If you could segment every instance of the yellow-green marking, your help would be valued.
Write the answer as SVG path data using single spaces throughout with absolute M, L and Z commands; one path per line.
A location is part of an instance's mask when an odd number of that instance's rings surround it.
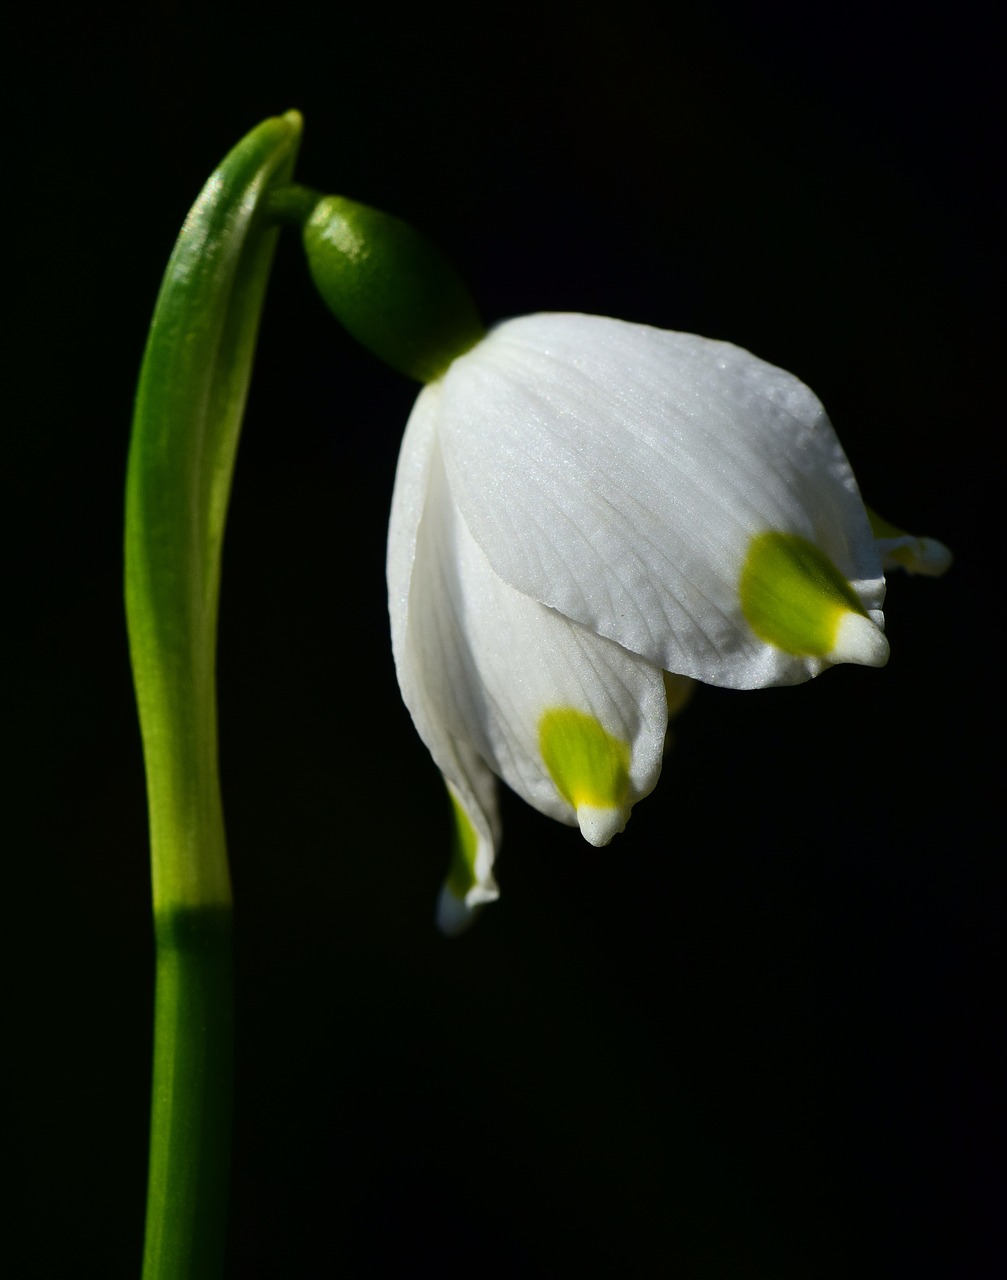
M 752 537 L 738 586 L 742 612 L 756 636 L 789 654 L 880 665 L 887 659 L 889 649 L 882 633 L 867 614 L 851 586 L 827 556 L 809 540 L 792 533 L 768 531 Z
M 542 759 L 558 792 L 575 809 L 582 832 L 592 844 L 605 844 L 624 827 L 630 807 L 630 744 L 605 730 L 596 717 L 571 707 L 556 707 L 546 711 L 539 720 L 539 743 Z

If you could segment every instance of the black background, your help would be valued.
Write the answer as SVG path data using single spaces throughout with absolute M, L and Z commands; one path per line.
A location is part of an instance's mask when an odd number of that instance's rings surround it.
M 143 779 L 120 607 L 121 492 L 133 386 L 160 274 L 186 210 L 218 159 L 261 118 L 297 106 L 307 118 L 298 178 L 398 213 L 435 237 L 468 277 L 488 321 L 542 308 L 591 311 L 732 340 L 802 376 L 826 402 L 868 499 L 892 519 L 952 544 L 957 565 L 943 582 L 892 578 L 886 611 L 893 658 L 884 672 L 842 667 L 806 687 L 745 694 L 702 689 L 683 717 L 660 786 L 610 849 L 597 851 L 507 796 L 500 900 L 463 940 L 443 941 L 431 924 L 449 833 L 441 785 L 398 700 L 386 633 L 383 544 L 397 445 L 415 390 L 350 343 L 313 294 L 294 240 L 282 242 L 265 316 L 226 542 L 220 647 L 222 766 L 237 909 L 239 1055 L 230 1276 L 657 1276 L 696 1277 L 997 1276 L 1003 1263 L 999 824 L 1002 567 L 993 558 L 1001 466 L 1000 187 L 993 42 L 967 5 L 898 18 L 884 6 L 724 7 L 431 8 L 404 18 L 378 5 L 279 10 L 266 20 L 239 6 L 156 3 L 106 26 L 90 10 L 36 15 L 12 56 L 33 82 L 9 123 L 14 301 L 10 670 L 9 1029 L 16 1214 L 7 1233 L 21 1275 L 133 1276 L 141 1252 L 151 1011 L 151 956 Z

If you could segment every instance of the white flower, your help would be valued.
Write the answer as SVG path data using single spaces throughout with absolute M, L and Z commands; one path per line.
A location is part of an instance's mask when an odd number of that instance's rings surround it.
M 500 832 L 495 783 L 499 777 L 542 813 L 579 827 L 591 844 L 602 845 L 623 829 L 633 804 L 651 791 L 659 777 L 669 710 L 692 680 L 741 689 L 802 682 L 837 661 L 884 665 L 882 551 L 916 569 L 939 571 L 943 549 L 885 526 L 874 533 L 848 461 L 818 399 L 798 379 L 727 343 L 592 316 L 545 313 L 502 323 L 422 390 L 410 418 L 400 454 L 389 532 L 388 582 L 394 656 L 404 700 L 450 791 L 458 820 L 458 847 L 439 905 L 440 926 L 453 933 L 498 892 L 492 866 Z

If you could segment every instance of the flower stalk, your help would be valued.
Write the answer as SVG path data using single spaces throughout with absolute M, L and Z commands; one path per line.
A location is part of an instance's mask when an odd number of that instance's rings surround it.
M 218 1276 L 223 1269 L 231 1121 L 233 1020 L 231 926 L 232 900 L 218 772 L 215 658 L 222 543 L 233 470 L 259 324 L 277 233 L 265 205 L 268 192 L 290 178 L 301 130 L 301 116 L 294 112 L 262 123 L 235 147 L 211 176 L 186 221 L 168 264 L 152 321 L 138 385 L 127 475 L 125 535 L 125 592 L 130 651 L 146 769 L 156 953 L 155 1032 L 144 1280 Z

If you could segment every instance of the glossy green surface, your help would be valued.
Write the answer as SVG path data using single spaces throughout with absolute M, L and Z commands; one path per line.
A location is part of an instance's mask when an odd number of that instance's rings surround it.
M 473 300 L 463 282 L 439 251 L 426 239 L 401 220 L 354 201 L 332 196 L 320 199 L 304 226 L 303 238 L 312 278 L 331 311 L 354 337 L 393 368 L 423 383 L 441 376 L 453 359 L 480 341 L 484 331 Z
M 126 491 L 125 586 L 130 649 L 146 763 L 155 908 L 229 902 L 230 893 L 217 772 L 215 657 L 221 550 L 231 481 L 262 305 L 277 233 L 265 220 L 263 198 L 270 185 L 289 178 L 301 131 L 300 115 L 292 113 L 264 122 L 237 145 L 209 179 L 187 219 L 168 264 L 151 325 L 137 392 Z

